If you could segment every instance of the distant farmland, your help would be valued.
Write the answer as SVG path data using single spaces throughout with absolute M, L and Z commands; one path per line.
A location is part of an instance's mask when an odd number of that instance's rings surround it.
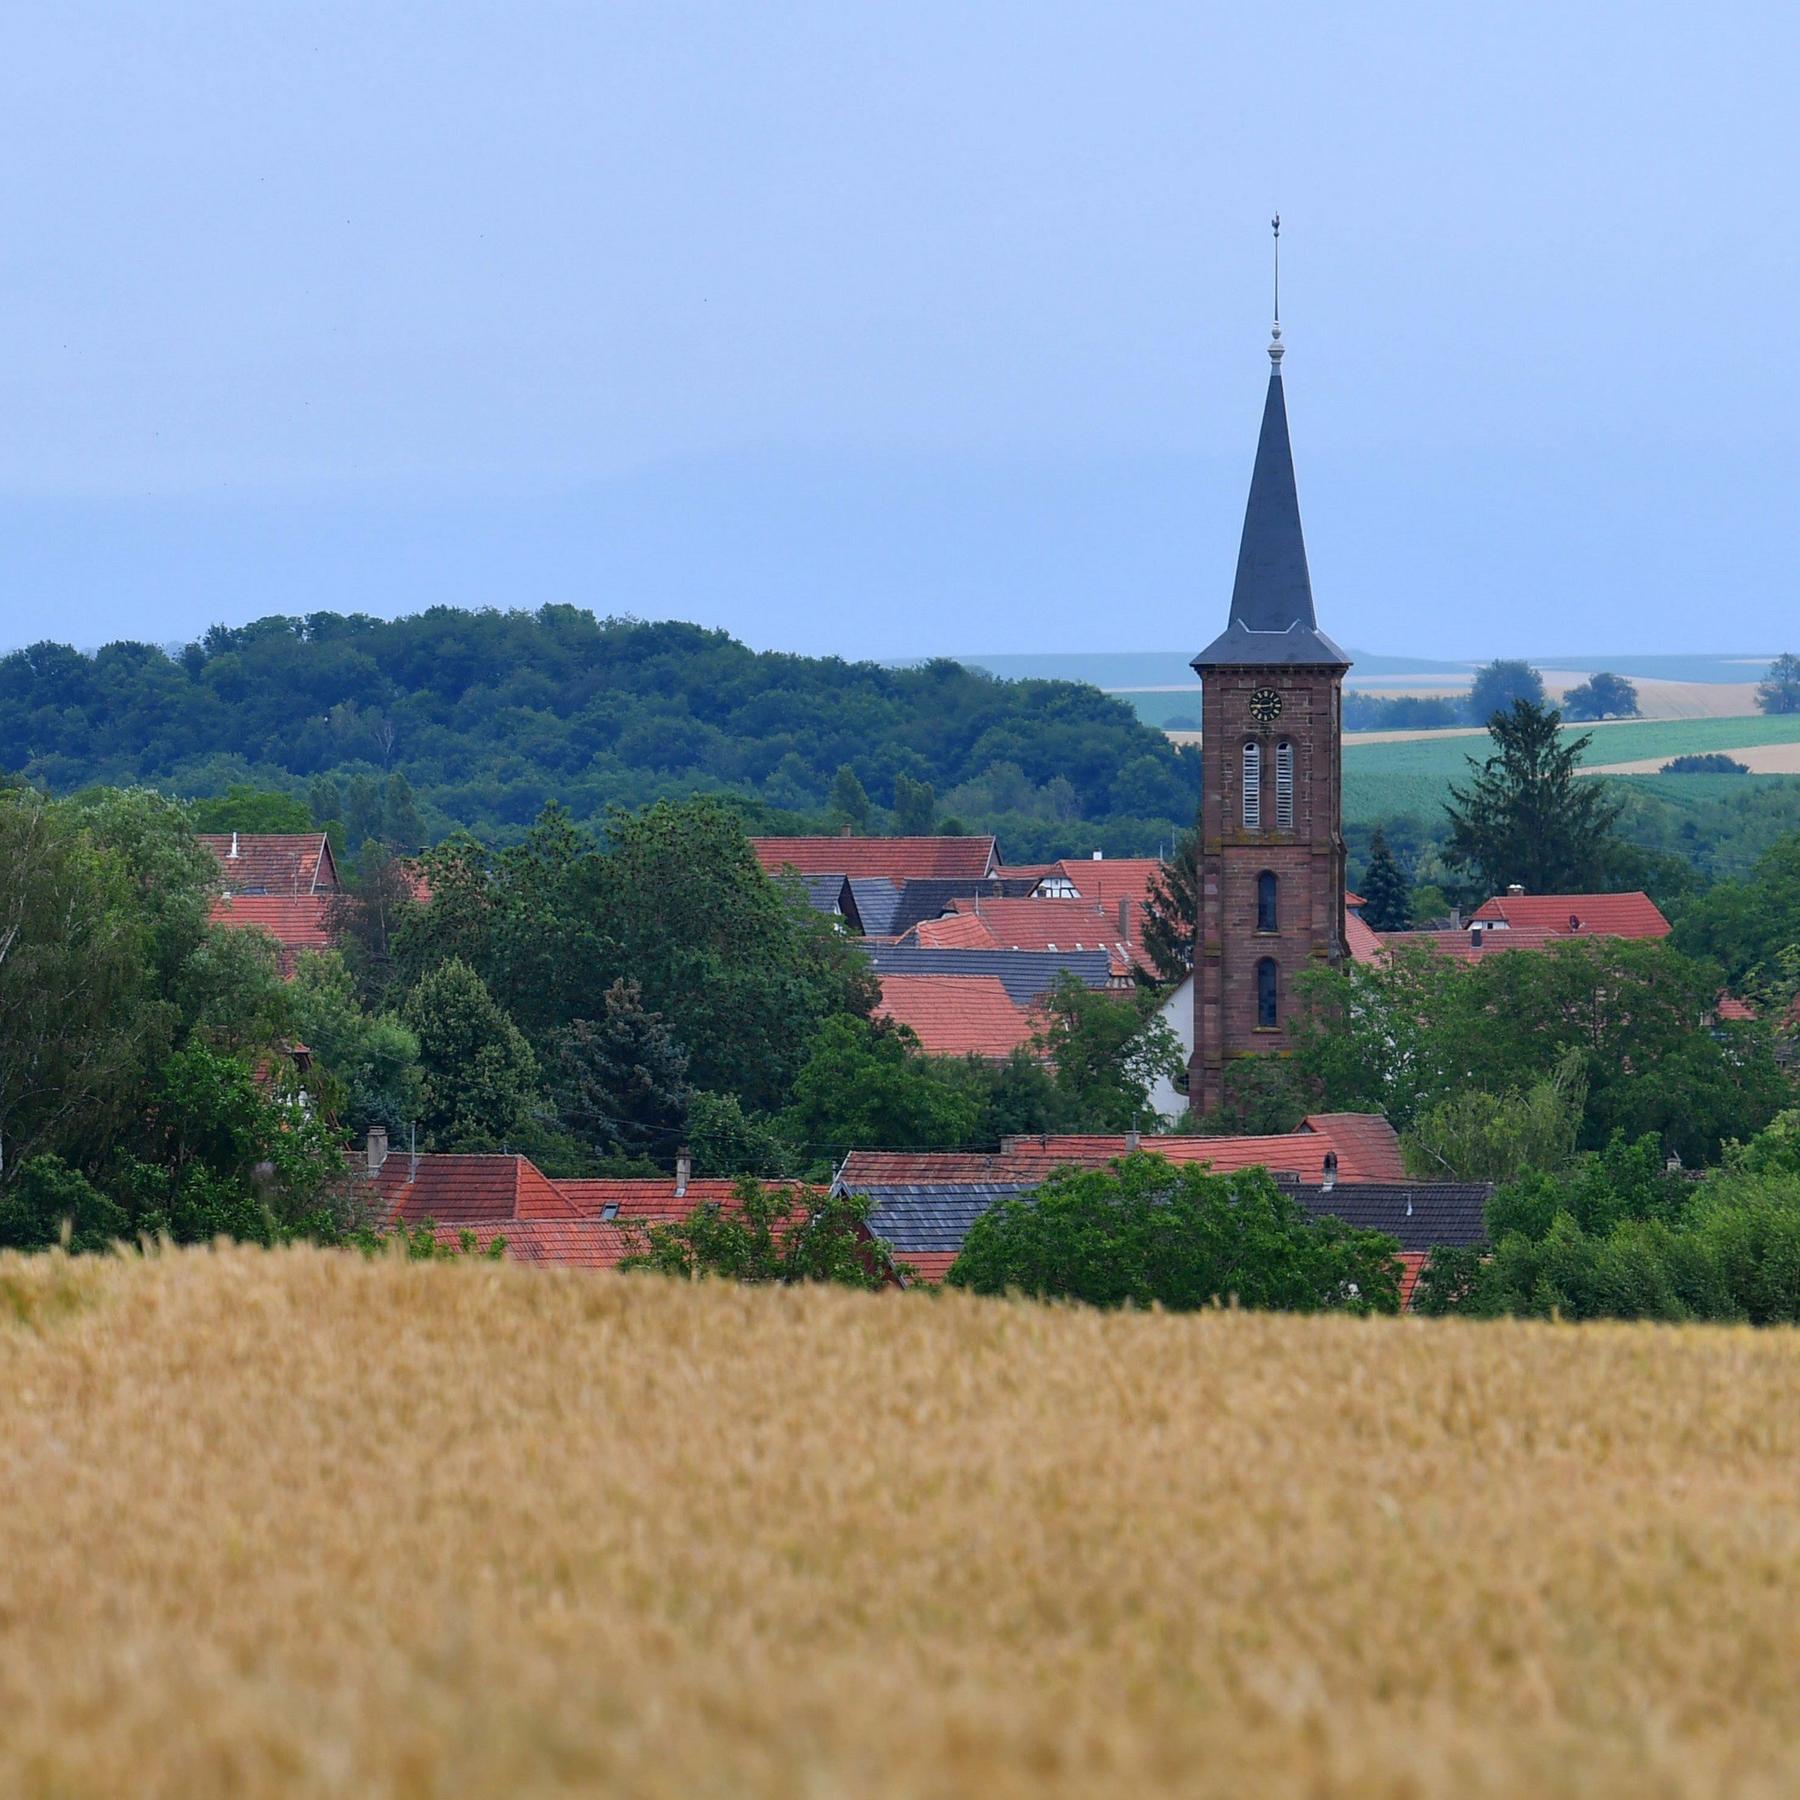
M 368 1263 L 348 1254 L 233 1250 L 102 1261 L 0 1258 L 0 1439 L 6 1457 L 0 1657 L 0 1792 L 69 1795 L 623 1793 L 635 1795 L 1776 1794 L 1800 1789 L 1799 1335 L 1795 1331 L 1101 1313 L 963 1298 L 700 1286 L 508 1265 Z
M 1482 758 L 1489 749 L 1489 740 L 1481 734 L 1426 735 L 1399 742 L 1359 742 L 1355 733 L 1345 738 L 1345 821 L 1364 825 L 1399 816 L 1434 817 L 1444 802 L 1450 782 L 1466 777 L 1469 757 Z M 1800 715 L 1762 717 L 1629 722 L 1599 726 L 1585 758 L 1590 763 L 1611 763 L 1775 744 L 1800 744 Z M 1751 782 L 1793 781 L 1785 776 L 1717 777 L 1643 775 L 1629 778 L 1633 786 L 1685 804 L 1701 791 L 1699 784 L 1724 783 L 1706 790 L 1715 795 L 1745 790 Z M 1571 725 L 1566 732 L 1578 735 L 1589 727 Z

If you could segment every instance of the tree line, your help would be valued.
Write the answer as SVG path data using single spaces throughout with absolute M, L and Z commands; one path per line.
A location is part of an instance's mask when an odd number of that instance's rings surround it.
M 437 608 L 395 622 L 323 612 L 212 629 L 174 654 L 144 643 L 112 643 L 91 656 L 47 641 L 0 658 L 0 765 L 56 793 L 96 783 L 149 784 L 185 795 L 221 795 L 234 786 L 281 790 L 303 804 L 318 823 L 336 822 L 352 850 L 368 835 L 413 846 L 463 828 L 492 843 L 517 839 L 553 793 L 577 821 L 699 791 L 725 796 L 762 829 L 999 831 L 1016 858 L 1043 858 L 1093 848 L 1149 854 L 1193 818 L 1200 760 L 1139 720 L 1127 704 L 1078 682 L 1000 680 L 940 658 L 910 668 L 752 651 L 723 633 L 685 624 L 597 618 L 570 605 L 528 613 Z

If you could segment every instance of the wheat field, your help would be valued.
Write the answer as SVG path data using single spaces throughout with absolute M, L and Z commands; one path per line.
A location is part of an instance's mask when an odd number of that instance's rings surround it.
M 0 1260 L 0 1708 L 0 1792 L 51 1795 L 627 1793 L 633 1795 L 1780 1794 L 1800 1785 L 1800 1336 L 1735 1330 L 1100 1314 L 949 1296 L 746 1290 L 495 1265 L 375 1263 L 329 1252 L 217 1250 L 126 1261 Z

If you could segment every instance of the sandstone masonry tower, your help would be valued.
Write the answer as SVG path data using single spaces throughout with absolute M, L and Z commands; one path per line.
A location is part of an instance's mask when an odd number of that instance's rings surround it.
M 1345 861 L 1341 816 L 1341 692 L 1350 659 L 1317 626 L 1298 505 L 1281 372 L 1282 345 L 1277 302 L 1270 376 L 1226 630 L 1192 660 L 1203 692 L 1203 774 L 1194 988 L 1195 1046 L 1189 1069 L 1190 1106 L 1207 1113 L 1222 1104 L 1229 1065 L 1242 1057 L 1286 1053 L 1297 1000 L 1294 979 L 1312 963 L 1336 964 L 1343 954 Z

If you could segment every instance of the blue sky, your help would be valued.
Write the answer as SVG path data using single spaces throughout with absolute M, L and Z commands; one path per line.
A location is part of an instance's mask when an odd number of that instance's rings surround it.
M 755 644 L 859 655 L 1197 647 L 1224 615 L 1267 364 L 1268 213 L 1282 210 L 1289 399 L 1321 622 L 1351 645 L 1429 655 L 1782 648 L 1798 635 L 1793 93 L 1800 87 L 1800 27 L 1790 6 L 934 4 L 456 4 L 85 6 L 8 8 L 0 54 L 0 642 L 180 637 L 266 612 L 557 602 L 722 625 Z

